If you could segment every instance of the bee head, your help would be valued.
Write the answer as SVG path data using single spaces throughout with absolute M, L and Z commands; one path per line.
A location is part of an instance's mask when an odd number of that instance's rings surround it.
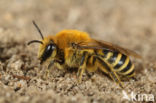
M 38 58 L 41 60 L 41 64 L 46 61 L 50 61 L 54 60 L 55 57 L 57 52 L 57 46 L 56 45 L 50 37 L 45 38 L 42 42 L 44 43 L 40 45 L 40 49 L 38 54 Z
M 33 43 L 39 43 L 40 45 L 40 49 L 38 54 L 38 58 L 41 60 L 41 64 L 46 61 L 52 61 L 56 55 L 57 51 L 57 47 L 55 43 L 53 42 L 52 38 L 48 37 L 44 38 L 43 35 L 40 30 L 36 23 L 33 21 L 34 26 L 36 27 L 42 39 L 41 41 L 39 40 L 33 40 L 29 42 L 28 41 L 28 45 L 32 44 Z

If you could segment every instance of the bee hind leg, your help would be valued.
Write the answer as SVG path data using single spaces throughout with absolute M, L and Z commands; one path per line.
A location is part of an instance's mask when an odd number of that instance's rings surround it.
M 110 77 L 118 84 L 120 84 L 118 85 L 122 88 L 124 88 L 123 84 L 120 79 L 119 77 L 115 72 L 111 71 L 110 73 Z
M 105 71 L 105 68 L 100 68 L 101 70 L 110 76 L 110 78 L 118 84 L 119 84 L 119 85 L 122 89 L 123 87 L 124 89 L 123 84 L 120 79 L 118 75 L 113 71 L 109 71 L 109 73 L 106 69 Z M 107 71 L 107 72 L 106 73 L 106 71 Z
M 112 79 L 118 84 L 119 84 L 119 85 L 122 89 L 123 87 L 124 89 L 123 84 L 120 79 L 120 78 L 117 73 L 113 70 L 112 66 L 110 65 L 105 61 L 98 57 L 97 58 L 97 59 L 101 65 L 103 65 L 102 69 L 101 67 L 100 69 L 104 72 L 108 74 L 111 78 Z

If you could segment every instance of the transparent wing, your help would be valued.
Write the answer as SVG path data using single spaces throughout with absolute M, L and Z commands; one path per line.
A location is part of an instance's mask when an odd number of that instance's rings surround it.
M 129 56 L 131 56 L 142 59 L 142 57 L 140 55 L 133 51 L 119 46 L 105 41 L 101 41 L 92 39 L 90 42 L 81 42 L 77 44 L 76 43 L 77 48 L 82 49 L 107 49 L 108 51 L 108 49 L 112 51 L 117 51 Z

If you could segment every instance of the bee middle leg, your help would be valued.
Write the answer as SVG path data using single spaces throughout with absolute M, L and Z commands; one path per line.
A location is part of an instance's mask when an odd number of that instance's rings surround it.
M 87 52 L 84 52 L 82 58 L 81 59 L 80 66 L 77 73 L 78 79 L 78 83 L 81 83 L 82 79 L 82 76 L 84 72 L 86 67 L 86 63 L 85 63 L 87 56 Z

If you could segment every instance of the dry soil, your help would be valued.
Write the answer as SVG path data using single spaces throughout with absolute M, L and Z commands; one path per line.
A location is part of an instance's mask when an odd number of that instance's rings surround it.
M 151 94 L 156 97 L 156 25 L 156 0 L 0 0 L 0 103 L 105 103 L 131 103 L 132 101 L 123 98 L 123 90 L 117 84 L 101 73 L 97 72 L 90 75 L 84 75 L 82 84 L 77 84 L 76 72 L 62 71 L 55 68 L 49 72 L 51 73 L 46 78 L 46 67 L 40 64 L 37 58 L 38 45 L 26 46 L 27 42 L 34 39 L 41 39 L 36 30 L 32 24 L 32 20 L 35 20 L 40 27 L 45 37 L 46 36 L 55 34 L 61 30 L 66 29 L 76 29 L 87 32 L 94 38 L 111 42 L 135 51 L 144 57 L 144 61 L 137 60 L 133 58 L 136 68 L 137 75 L 135 80 L 132 79 L 124 82 L 125 87 L 124 91 L 129 95 L 133 92 L 139 94 Z

